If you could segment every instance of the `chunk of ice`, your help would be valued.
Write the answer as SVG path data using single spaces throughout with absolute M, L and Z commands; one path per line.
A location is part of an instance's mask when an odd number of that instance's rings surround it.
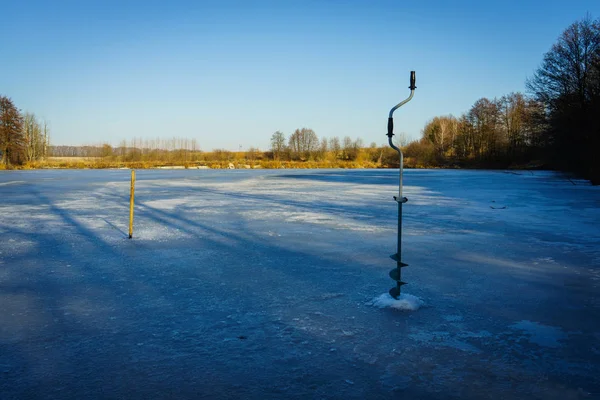
M 424 302 L 416 296 L 408 294 L 400 294 L 399 299 L 394 299 L 389 293 L 385 293 L 374 299 L 367 304 L 377 307 L 382 308 L 392 307 L 391 308 L 402 310 L 415 311 L 425 304 Z

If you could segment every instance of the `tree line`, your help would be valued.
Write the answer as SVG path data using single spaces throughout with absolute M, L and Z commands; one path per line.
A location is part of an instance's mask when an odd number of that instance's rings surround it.
M 482 98 L 476 101 L 470 109 L 458 118 L 452 115 L 435 117 L 426 123 L 420 140 L 410 143 L 405 149 L 406 157 L 414 159 L 421 166 L 501 167 L 512 165 L 524 165 L 537 158 L 536 152 L 543 142 L 544 129 L 543 104 L 518 92 L 493 99 Z
M 5 96 L 0 96 L 0 163 L 4 168 L 47 158 L 49 151 L 49 131 L 47 121 L 40 122 L 34 114 L 28 112 L 22 113 L 14 104 L 11 99 Z
M 106 143 L 95 145 L 73 146 L 64 145 L 56 146 L 50 146 L 50 154 L 54 157 L 73 157 L 100 158 L 118 159 L 124 161 L 154 161 L 175 159 L 185 161 L 193 161 L 195 155 L 200 153 L 200 147 L 196 139 L 174 137 L 169 139 L 150 139 L 134 138 L 129 141 L 123 140 L 118 145 L 114 147 L 110 144 Z
M 360 138 L 353 139 L 348 136 L 344 137 L 342 141 L 336 136 L 328 139 L 324 137 L 319 139 L 314 131 L 309 128 L 301 128 L 294 131 L 287 139 L 284 133 L 280 131 L 273 133 L 270 140 L 271 148 L 271 152 L 270 156 L 275 160 L 294 161 L 310 161 L 308 160 L 320 161 L 328 159 L 348 161 L 356 161 L 359 157 L 364 146 L 364 141 Z M 374 143 L 371 147 L 377 147 Z
M 421 140 L 408 144 L 406 154 L 424 165 L 493 166 L 524 165 L 535 161 L 541 166 L 575 173 L 590 180 L 595 184 L 600 184 L 600 158 L 596 154 L 600 148 L 600 20 L 587 17 L 575 22 L 562 32 L 557 41 L 544 56 L 540 66 L 526 84 L 528 94 L 514 93 L 492 100 L 483 98 L 475 102 L 469 111 L 457 118 L 453 116 L 442 116 L 433 118 L 424 126 Z
M 353 161 L 371 159 L 371 153 L 376 153 L 382 149 L 373 143 L 368 149 L 364 149 L 364 141 L 360 138 L 351 139 L 348 135 L 342 139 L 337 137 L 319 139 L 315 131 L 309 128 L 296 129 L 288 138 L 282 131 L 276 131 L 271 137 L 269 150 L 263 151 L 256 147 L 251 147 L 244 151 L 236 152 L 223 149 L 215 149 L 209 152 L 203 152 L 195 139 L 178 138 L 164 139 L 147 139 L 135 138 L 129 141 L 124 140 L 114 147 L 107 143 L 94 145 L 74 146 L 61 145 L 49 147 L 49 154 L 54 157 L 68 157 L 101 158 L 123 161 L 176 161 L 180 162 L 211 161 L 229 161 L 243 159 L 250 161 L 264 160 L 279 161 Z
M 551 163 L 558 168 L 574 172 L 592 180 L 596 184 L 600 184 L 600 159 L 597 154 L 600 147 L 600 19 L 593 20 L 589 15 L 585 18 L 572 24 L 560 36 L 549 52 L 545 54 L 542 64 L 531 79 L 527 83 L 527 87 L 537 101 L 544 105 L 546 127 L 543 143 Z
M 150 166 L 157 165 L 181 164 L 185 165 L 214 163 L 236 163 L 277 167 L 278 163 L 294 163 L 298 166 L 311 166 L 328 167 L 342 166 L 352 163 L 354 167 L 392 166 L 397 163 L 397 154 L 386 146 L 379 147 L 373 142 L 368 148 L 364 147 L 363 140 L 359 138 L 353 139 L 347 136 L 342 139 L 336 137 L 319 139 L 314 131 L 309 128 L 297 129 L 288 137 L 279 130 L 271 136 L 271 148 L 265 152 L 254 146 L 239 152 L 217 149 L 207 152 L 201 150 L 196 140 L 180 138 L 162 139 L 135 139 L 120 142 L 119 146 L 114 147 L 107 143 L 94 145 L 76 146 L 49 146 L 49 153 L 52 157 L 69 158 L 85 158 L 89 162 L 94 161 L 98 164 L 113 165 L 121 163 L 140 162 Z

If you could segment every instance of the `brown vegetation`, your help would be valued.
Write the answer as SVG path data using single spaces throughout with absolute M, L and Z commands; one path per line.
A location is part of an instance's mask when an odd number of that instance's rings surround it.
M 220 149 L 210 152 L 163 151 L 156 153 L 148 152 L 143 149 L 128 148 L 122 152 L 120 148 L 111 154 L 100 155 L 93 155 L 92 149 L 96 149 L 96 154 L 100 154 L 108 149 L 104 146 L 86 146 L 85 151 L 91 156 L 71 156 L 49 157 L 44 160 L 25 163 L 17 168 L 30 169 L 44 168 L 87 169 L 114 168 L 187 168 L 191 169 L 198 168 L 223 169 L 234 168 L 239 169 L 320 168 L 369 168 L 388 167 L 393 165 L 383 164 L 380 159 L 380 153 L 388 153 L 387 149 L 382 148 L 366 149 L 360 149 L 361 155 L 352 160 L 344 160 L 329 152 L 318 157 L 307 160 L 274 159 L 273 152 L 269 151 L 265 152 L 252 148 L 245 152 L 233 152 Z M 393 162 L 397 163 L 397 153 L 396 156 Z

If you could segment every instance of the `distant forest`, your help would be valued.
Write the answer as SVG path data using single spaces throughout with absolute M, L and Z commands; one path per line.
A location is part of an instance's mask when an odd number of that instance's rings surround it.
M 465 114 L 436 116 L 425 124 L 420 139 L 407 144 L 400 140 L 407 167 L 480 168 L 541 168 L 569 171 L 600 185 L 600 158 L 596 154 L 600 149 L 600 20 L 587 16 L 568 27 L 544 56 L 538 69 L 526 82 L 527 94 L 513 93 L 494 99 L 480 98 Z M 226 167 L 231 163 L 248 167 L 276 168 L 285 167 L 398 167 L 397 154 L 387 146 L 366 145 L 361 138 L 320 138 L 309 128 L 297 129 L 288 136 L 280 131 L 272 133 L 268 152 L 252 148 L 238 152 L 217 149 L 210 152 L 202 152 L 196 140 L 179 138 L 150 140 L 134 139 L 114 147 L 108 144 L 92 146 L 51 146 L 47 122 L 38 120 L 33 113 L 21 113 L 8 97 L 0 96 L 0 168 L 24 167 L 37 168 L 51 166 L 51 158 L 79 157 L 89 159 L 76 164 L 60 161 L 67 167 L 94 167 L 133 166 L 137 168 L 161 165 L 206 165 L 213 168 Z M 385 129 L 382 123 L 382 137 Z

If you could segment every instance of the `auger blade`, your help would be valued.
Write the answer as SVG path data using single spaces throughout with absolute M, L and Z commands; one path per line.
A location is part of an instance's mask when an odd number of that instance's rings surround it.
M 405 267 L 409 265 L 404 263 L 399 259 L 399 258 L 397 253 L 392 255 L 389 257 L 398 263 L 399 263 L 401 267 Z
M 393 288 L 389 290 L 389 294 L 395 299 L 399 299 L 398 298 L 400 295 L 400 291 L 398 287 L 393 287 Z M 398 282 L 402 285 L 403 285 L 406 283 L 402 282 Z

